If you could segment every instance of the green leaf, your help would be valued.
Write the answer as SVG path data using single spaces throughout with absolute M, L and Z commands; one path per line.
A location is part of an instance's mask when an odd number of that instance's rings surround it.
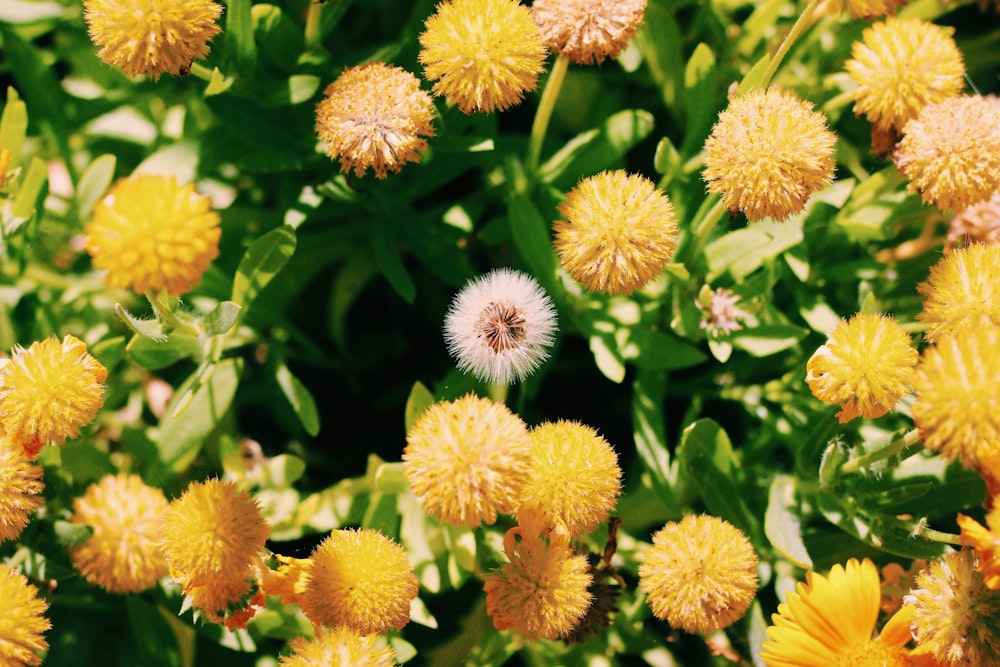
M 650 135 L 654 126 L 654 116 L 647 111 L 639 109 L 627 109 L 611 115 L 599 128 L 582 133 L 568 143 L 540 168 L 540 177 L 543 182 L 552 183 L 566 190 L 584 177 L 619 166 L 624 155 L 633 147 Z
M 16 90 L 8 85 L 7 92 L 7 100 L 0 118 L 0 141 L 4 150 L 8 150 L 12 157 L 7 169 L 14 169 L 22 164 L 23 149 L 28 125 L 27 107 L 24 101 L 20 99 Z
M 225 92 L 230 89 L 235 82 L 235 78 L 225 76 L 218 67 L 214 67 L 208 83 L 203 94 L 207 97 L 218 95 Z
M 520 194 L 515 194 L 509 199 L 508 212 L 514 243 L 534 277 L 549 291 L 555 283 L 556 269 L 558 262 L 548 230 L 548 224 L 528 198 Z
M 48 169 L 44 161 L 33 155 L 26 175 L 22 181 L 21 187 L 14 200 L 12 211 L 15 221 L 14 229 L 33 218 L 37 210 L 41 208 L 47 192 Z
M 731 339 L 732 345 L 756 357 L 765 357 L 790 348 L 794 346 L 808 334 L 808 330 L 792 325 L 775 324 L 734 332 Z
M 231 301 L 240 306 L 248 307 L 260 292 L 288 262 L 296 248 L 296 236 L 291 227 L 281 226 L 268 232 L 253 242 L 242 258 L 234 278 Z
M 409 433 L 414 424 L 421 414 L 435 403 L 435 399 L 432 393 L 419 381 L 413 384 L 406 403 L 404 414 L 404 425 L 405 433 Z
M 53 522 L 53 527 L 57 542 L 64 548 L 70 548 L 78 546 L 86 542 L 93 534 L 93 529 L 91 526 L 63 520 L 57 520 Z
M 168 367 L 185 358 L 200 360 L 202 355 L 202 348 L 198 339 L 188 334 L 175 333 L 168 338 L 156 339 L 140 335 L 132 338 L 126 347 L 129 356 L 138 364 L 148 370 L 156 370 Z
M 659 373 L 639 372 L 633 382 L 631 409 L 634 440 L 637 452 L 645 470 L 649 473 L 654 490 L 668 508 L 675 508 L 677 501 L 674 485 L 676 477 L 676 464 L 672 464 L 667 441 L 663 409 L 665 392 L 665 383 Z
M 4 3 L 0 4 L 0 22 L 14 24 L 28 24 L 57 19 L 63 16 L 65 9 L 62 5 L 56 2 L 19 0 L 4 0 Z
M 125 600 L 126 611 L 132 637 L 138 649 L 137 661 L 149 667 L 182 667 L 184 663 L 177 636 L 172 626 L 160 610 L 136 595 L 126 595 Z
M 704 252 L 709 265 L 709 273 L 705 281 L 710 282 L 726 271 L 739 281 L 785 250 L 798 244 L 804 239 L 802 218 L 794 218 L 785 222 L 757 222 L 750 227 L 729 232 L 709 245 Z
M 654 169 L 663 176 L 666 182 L 672 180 L 682 173 L 683 165 L 680 155 L 673 143 L 668 137 L 663 137 L 657 145 L 654 156 Z
M 161 324 L 158 319 L 142 319 L 134 316 L 119 303 L 116 303 L 114 308 L 116 313 L 119 317 L 132 331 L 140 336 L 148 338 L 154 341 L 161 342 L 166 341 L 167 337 Z
M 717 116 L 715 89 L 716 89 L 716 61 L 712 50 L 706 43 L 699 43 L 688 61 L 685 72 L 685 92 L 686 124 L 681 154 L 690 155 L 700 150 Z
M 649 3 L 644 14 L 644 21 L 638 31 L 635 42 L 640 50 L 667 108 L 674 108 L 678 105 L 683 79 L 683 55 L 686 44 L 685 35 L 674 14 L 675 10 L 666 3 Z
M 307 434 L 314 437 L 320 432 L 320 418 L 316 403 L 308 389 L 295 377 L 284 363 L 280 363 L 276 369 L 276 379 L 284 395 L 290 404 Z
M 626 369 L 613 334 L 595 334 L 589 337 L 589 345 L 598 368 L 611 382 L 620 383 L 625 379 Z
M 786 560 L 803 569 L 812 569 L 813 563 L 802 539 L 802 527 L 795 495 L 796 490 L 794 477 L 787 475 L 778 475 L 772 482 L 769 493 L 768 505 L 764 517 L 764 528 L 765 534 L 772 545 Z
M 764 55 L 759 59 L 741 81 L 737 89 L 736 96 L 739 96 L 758 88 L 762 87 L 764 76 L 771 61 L 770 55 Z
M 32 122 L 40 125 L 49 132 L 63 157 L 69 161 L 70 150 L 68 144 L 65 113 L 67 108 L 68 98 L 56 76 L 54 68 L 40 57 L 43 51 L 26 42 L 14 31 L 0 23 L 0 35 L 3 45 L 6 70 L 12 74 L 19 90 L 25 101 L 31 108 Z
M 226 333 L 232 329 L 238 319 L 241 309 L 240 305 L 232 301 L 221 301 L 214 309 L 204 316 L 202 324 L 207 334 L 211 336 L 221 335 Z
M 382 217 L 374 219 L 371 228 L 371 239 L 374 257 L 377 265 L 382 274 L 397 293 L 406 303 L 412 304 L 416 298 L 416 286 L 401 258 L 389 225 Z
M 666 334 L 662 332 L 640 327 L 630 328 L 629 342 L 635 344 L 637 351 L 633 354 L 623 356 L 628 360 L 632 360 L 637 367 L 652 370 L 670 370 L 687 368 L 700 364 L 708 358 L 706 354 L 698 348 L 677 337 Z
M 285 72 L 292 72 L 297 65 L 299 56 L 305 49 L 305 39 L 302 31 L 279 7 L 269 4 L 253 5 L 251 12 L 257 42 L 260 46 L 261 54 L 273 65 Z
M 76 192 L 76 202 L 77 210 L 80 220 L 87 220 L 95 203 L 103 197 L 113 179 L 117 160 L 115 156 L 110 154 L 105 154 L 92 161 L 81 176 Z
M 225 31 L 227 54 L 228 60 L 234 64 L 242 76 L 246 76 L 251 73 L 255 66 L 257 57 L 251 9 L 251 0 L 226 0 L 227 7 L 225 12 L 226 24 Z
M 114 368 L 121 360 L 124 356 L 126 348 L 126 340 L 125 336 L 115 336 L 115 337 L 103 339 L 94 345 L 90 347 L 90 353 L 103 365 L 110 370 Z

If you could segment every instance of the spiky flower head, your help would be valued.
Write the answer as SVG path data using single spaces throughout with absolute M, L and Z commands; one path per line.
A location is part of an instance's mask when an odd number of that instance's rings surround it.
M 550 298 L 532 277 L 519 271 L 503 268 L 494 270 L 467 283 L 450 304 L 444 323 L 444 339 L 460 370 L 471 373 L 480 380 L 496 384 L 507 384 L 521 380 L 535 370 L 549 354 L 547 348 L 553 344 L 557 327 L 555 307 Z
M 168 572 L 167 565 L 158 545 L 162 516 L 169 502 L 160 489 L 146 485 L 138 475 L 121 473 L 116 475 L 107 475 L 98 482 L 89 486 L 84 495 L 74 500 L 71 522 L 92 527 L 93 532 L 86 542 L 69 549 L 74 566 L 89 582 L 113 593 L 137 593 L 151 587 Z
M 589 290 L 614 294 L 627 294 L 642 287 L 659 274 L 672 257 L 676 246 L 677 225 L 672 204 L 653 182 L 643 176 L 616 170 L 585 178 L 576 185 L 558 207 L 559 212 L 565 219 L 554 222 L 554 245 L 563 267 Z
M 811 194 L 829 184 L 833 179 L 835 135 L 827 129 L 825 116 L 792 92 L 774 87 L 765 90 L 757 89 L 733 99 L 728 108 L 721 112 L 705 145 L 705 167 L 703 174 L 709 192 L 720 194 L 726 207 L 732 212 L 742 211 L 751 222 L 769 217 L 780 221 L 802 210 Z
M 899 324 L 889 316 L 876 313 L 859 313 L 846 320 L 840 321 L 826 343 L 818 348 L 807 363 L 806 381 L 815 397 L 827 402 L 840 404 L 841 410 L 837 415 L 839 423 L 845 423 L 857 417 L 878 418 L 892 409 L 901 397 L 909 393 L 914 369 L 919 357 L 911 342 L 911 338 Z
M 961 531 L 960 540 L 961 544 L 974 548 L 977 560 L 977 568 L 982 575 L 985 586 L 991 590 L 1000 590 L 1000 504 L 994 499 L 992 508 L 986 516 L 987 527 L 983 526 L 970 517 L 958 513 L 957 523 Z
M 924 106 L 916 117 L 903 127 L 904 136 L 893 156 L 898 169 L 909 180 L 908 190 L 920 193 L 922 200 L 943 211 L 952 210 L 959 212 L 968 206 L 987 200 L 1000 189 L 1000 107 L 979 96 L 959 96 Z
M 222 6 L 210 0 L 172 0 L 165 2 L 158 0 L 84 0 L 84 15 L 91 39 L 100 49 L 97 56 L 106 63 L 121 70 L 128 76 L 147 75 L 156 81 L 163 72 L 179 76 L 188 74 L 194 61 L 207 55 L 210 49 L 208 42 L 222 30 L 216 22 L 222 12 Z
M 50 621 L 43 615 L 48 606 L 44 600 L 39 598 L 37 588 L 29 583 L 25 576 L 6 565 L 0 564 L 0 600 L 3 604 L 0 608 L 0 665 L 7 667 L 33 666 L 41 664 L 42 660 L 38 652 L 48 650 L 48 644 L 43 635 L 51 626 Z
M 425 21 L 425 31 L 418 37 L 422 48 L 418 57 L 428 80 L 434 81 L 433 93 L 444 97 L 465 113 L 502 111 L 520 102 L 525 92 L 534 90 L 546 56 L 541 34 L 529 10 L 514 0 L 446 0 L 437 5 L 435 14 Z
M 391 646 L 382 645 L 376 635 L 362 635 L 345 626 L 339 626 L 332 628 L 319 627 L 311 640 L 299 636 L 288 643 L 292 653 L 281 657 L 279 667 L 392 667 L 397 664 L 395 653 Z
M 967 329 L 1000 325 L 1000 247 L 980 244 L 976 244 L 963 248 L 956 249 L 946 255 L 931 267 L 928 279 L 916 288 L 925 298 L 922 311 L 916 316 L 926 327 L 925 338 L 932 342 L 946 335 Z
M 103 404 L 104 384 L 108 370 L 90 354 L 85 343 L 72 335 L 66 335 L 61 341 L 54 336 L 31 344 L 27 349 L 16 347 L 10 359 L 0 361 L 0 420 L 10 444 L 21 447 L 33 459 L 45 444 L 62 445 L 66 439 L 79 436 L 81 427 L 91 421 Z
M 988 199 L 970 205 L 954 215 L 949 221 L 949 228 L 947 234 L 947 242 L 949 247 L 962 243 L 1000 244 L 1000 192 L 996 192 Z
M 261 552 L 270 531 L 256 502 L 248 492 L 238 489 L 234 482 L 210 479 L 203 482 L 192 482 L 180 497 L 174 499 L 163 513 L 160 547 L 168 563 L 170 575 L 180 582 L 183 591 L 192 605 L 214 619 L 221 618 L 226 612 L 241 610 L 246 599 L 253 591 L 256 574 L 261 562 Z
M 852 18 L 872 18 L 888 14 L 893 14 L 901 7 L 906 4 L 906 0 L 827 0 L 820 5 L 815 12 L 819 15 L 834 15 L 843 12 L 849 13 Z
M 41 495 L 44 488 L 42 468 L 34 465 L 22 446 L 12 443 L 6 438 L 0 438 L 0 542 L 17 538 L 30 520 L 30 516 L 43 502 Z
M 362 529 L 358 530 L 335 530 L 313 552 L 304 596 L 312 613 L 313 623 L 332 627 L 345 626 L 362 635 L 385 633 L 389 628 L 400 629 L 409 622 L 410 603 L 419 593 L 419 585 L 404 548 L 376 530 Z
M 371 62 L 355 67 L 349 67 L 324 90 L 324 98 L 317 104 L 315 128 L 331 159 L 340 159 L 341 171 L 345 173 L 352 169 L 360 178 L 370 166 L 378 179 L 386 178 L 388 172 L 398 173 L 406 162 L 419 162 L 427 144 L 425 137 L 433 136 L 434 132 L 431 122 L 434 116 L 432 97 L 420 88 L 420 81 L 407 70 L 380 62 Z
M 193 184 L 180 185 L 175 178 L 149 174 L 138 174 L 115 182 L 105 197 L 95 205 L 92 218 L 85 227 L 85 245 L 95 268 L 107 271 L 105 281 L 112 287 L 131 288 L 139 294 L 164 289 L 171 294 L 182 294 L 197 285 L 208 266 L 219 255 L 218 245 L 221 234 L 219 215 L 211 210 L 210 198 L 196 193 Z
M 405 474 L 416 496 L 422 499 L 424 510 L 445 523 L 476 528 L 482 523 L 490 525 L 496 522 L 498 514 L 511 514 L 528 484 L 532 446 L 525 423 L 504 404 L 470 394 L 456 400 L 436 403 L 421 414 L 410 430 L 402 457 Z
M 670 522 L 653 535 L 653 545 L 644 552 L 639 570 L 639 588 L 647 594 L 647 602 L 656 617 L 688 632 L 705 634 L 728 626 L 742 618 L 755 596 L 758 586 L 757 569 L 758 559 L 748 538 L 739 529 L 713 515 L 686 515 L 680 522 Z
M 616 58 L 635 35 L 639 26 L 643 23 L 647 0 L 534 0 L 531 10 L 541 31 L 545 45 L 552 51 L 565 56 L 573 62 L 584 65 L 599 64 L 606 58 Z

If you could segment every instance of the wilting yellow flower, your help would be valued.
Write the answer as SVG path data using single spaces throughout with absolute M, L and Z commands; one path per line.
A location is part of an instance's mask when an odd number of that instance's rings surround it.
M 315 636 L 311 641 L 301 637 L 293 639 L 289 644 L 293 654 L 281 656 L 279 667 L 391 667 L 396 665 L 396 656 L 391 646 L 380 645 L 376 635 L 362 635 L 344 625 L 332 628 L 318 628 Z
M 586 65 L 600 63 L 606 58 L 616 58 L 634 36 L 643 21 L 647 0 L 534 0 L 531 10 L 541 31 L 545 45 L 554 52 L 565 56 L 575 63 Z
M 835 564 L 826 578 L 813 572 L 807 573 L 807 582 L 798 584 L 797 593 L 789 593 L 786 602 L 779 605 L 777 613 L 772 615 L 772 624 L 766 631 L 770 641 L 764 642 L 761 657 L 767 667 L 910 667 L 909 652 L 905 647 L 910 638 L 909 627 L 912 609 L 906 605 L 888 621 L 877 639 L 872 639 L 879 613 L 880 588 L 878 570 L 868 558 L 860 563 L 852 557 L 845 567 Z
M 1000 590 L 1000 507 L 995 499 L 991 511 L 986 514 L 987 527 L 983 526 L 970 517 L 958 513 L 957 523 L 961 530 L 960 541 L 963 545 L 974 547 L 977 558 L 977 569 L 982 573 L 985 586 L 991 590 Z
M 221 234 L 219 215 L 212 210 L 209 198 L 196 193 L 193 184 L 179 185 L 176 178 L 147 174 L 139 174 L 116 182 L 104 198 L 94 206 L 93 217 L 85 227 L 87 252 L 92 256 L 94 268 L 107 270 L 106 283 L 114 287 L 131 288 L 139 294 L 164 289 L 171 294 L 181 294 L 193 288 L 219 252 L 218 245 Z
M 925 106 L 916 118 L 908 122 L 903 129 L 904 136 L 892 157 L 901 173 L 909 179 L 908 190 L 920 192 L 923 201 L 945 211 L 951 209 L 958 212 L 966 207 L 988 199 L 1000 189 L 1000 107 L 979 96 L 960 96 Z
M 564 268 L 589 290 L 617 294 L 627 294 L 643 286 L 659 274 L 672 257 L 676 246 L 677 225 L 672 204 L 653 182 L 640 175 L 630 175 L 621 169 L 582 179 L 567 195 L 557 209 L 565 219 L 554 222 L 554 245 Z
M 996 192 L 988 199 L 970 205 L 954 215 L 950 220 L 947 236 L 947 242 L 950 247 L 963 242 L 968 243 L 1000 244 L 1000 192 Z
M 352 169 L 359 178 L 371 166 L 378 178 L 385 178 L 388 170 L 397 174 L 406 162 L 419 162 L 428 142 L 423 138 L 435 134 L 431 122 L 434 116 L 434 108 L 431 96 L 420 88 L 419 80 L 407 70 L 379 62 L 372 62 L 347 69 L 324 90 L 324 99 L 317 104 L 315 129 L 332 159 L 340 158 L 341 171 L 346 173 Z
M 952 37 L 953 29 L 936 25 L 916 18 L 902 19 L 891 17 L 864 29 L 862 41 L 853 43 L 852 58 L 845 63 L 845 69 L 857 85 L 853 92 L 856 114 L 865 115 L 877 131 L 902 131 L 906 122 L 916 117 L 924 106 L 959 95 L 963 89 L 965 69 L 963 57 Z
M 833 179 L 835 135 L 827 129 L 825 116 L 791 92 L 776 88 L 757 89 L 732 100 L 728 108 L 721 112 L 705 145 L 705 168 L 703 172 L 709 192 L 721 194 L 725 205 L 731 212 L 742 210 L 750 221 L 766 218 L 781 220 L 802 210 L 811 194 L 829 184 Z
M 817 15 L 832 15 L 847 11 L 854 18 L 871 18 L 888 14 L 892 14 L 906 3 L 906 0 L 826 0 L 816 9 Z
M 72 335 L 66 335 L 61 341 L 53 336 L 34 343 L 26 349 L 16 347 L 11 358 L 0 362 L 0 421 L 12 446 L 22 446 L 29 457 L 34 458 L 43 446 L 50 443 L 60 445 L 67 439 L 79 436 L 81 426 L 90 422 L 103 404 L 104 383 L 108 373 L 106 368 L 88 353 L 86 344 Z
M 609 517 L 615 506 L 621 490 L 621 471 L 617 462 L 617 455 L 611 445 L 592 428 L 579 422 L 560 420 L 540 424 L 530 431 L 531 453 L 528 482 L 516 511 L 519 520 L 526 513 L 544 515 L 546 521 L 559 520 L 572 538 L 590 532 Z
M 69 549 L 74 566 L 91 583 L 114 593 L 138 593 L 152 586 L 167 573 L 167 565 L 158 547 L 162 516 L 168 502 L 160 489 L 146 485 L 139 476 L 121 473 L 117 475 L 107 475 L 97 483 L 90 485 L 84 495 L 74 500 L 72 522 L 89 526 L 94 530 L 88 541 Z
M 418 595 L 419 585 L 404 549 L 398 544 L 377 531 L 369 529 L 355 530 L 335 530 L 313 552 L 304 597 L 312 614 L 311 619 L 314 623 L 331 627 L 345 626 L 363 635 L 383 633 L 389 629 L 402 629 L 409 621 L 410 602 Z
M 686 516 L 679 522 L 670 522 L 653 535 L 653 545 L 644 552 L 639 570 L 639 588 L 647 594 L 647 602 L 656 617 L 690 633 L 708 633 L 727 627 L 744 616 L 758 589 L 757 569 L 758 559 L 748 538 L 738 529 L 722 519 L 703 514 Z
M 205 56 L 210 50 L 208 43 L 222 29 L 215 23 L 222 12 L 222 6 L 210 0 L 172 0 L 165 2 L 158 0 L 84 0 L 84 15 L 92 42 L 101 48 L 97 56 L 108 64 L 118 68 L 129 76 L 146 75 L 154 79 L 166 72 L 176 75 L 187 75 L 194 61 Z
M 487 612 L 498 630 L 512 629 L 530 639 L 557 639 L 571 633 L 580 622 L 591 603 L 592 597 L 588 589 L 592 579 L 586 557 L 575 554 L 570 544 L 570 535 L 563 529 L 548 529 L 542 515 L 526 512 L 519 516 L 519 525 L 508 530 L 504 538 L 504 550 L 509 560 L 497 574 L 488 575 L 485 582 Z
M 425 21 L 425 31 L 418 37 L 422 48 L 418 57 L 425 70 L 425 77 L 434 82 L 433 92 L 444 97 L 465 113 L 501 111 L 521 101 L 526 91 L 534 90 L 546 56 L 541 34 L 529 10 L 514 0 L 447 0 L 437 5 L 435 14 Z
M 160 546 L 169 566 L 170 575 L 179 581 L 191 604 L 213 618 L 221 617 L 225 612 L 238 610 L 253 591 L 256 572 L 261 562 L 261 551 L 270 531 L 257 504 L 248 492 L 239 490 L 233 482 L 210 479 L 204 482 L 192 482 L 181 496 L 171 501 L 163 514 Z
M 0 564 L 0 600 L 2 604 L 0 611 L 0 665 L 6 667 L 33 666 L 41 664 L 42 660 L 36 652 L 47 650 L 48 644 L 43 635 L 52 625 L 43 614 L 49 605 L 42 599 L 38 598 L 38 589 L 30 584 L 25 576 L 6 565 Z
M 42 467 L 34 466 L 22 446 L 12 443 L 7 438 L 0 438 L 0 542 L 18 537 L 23 529 L 30 521 L 29 515 L 44 503 L 41 494 L 44 488 Z
M 976 244 L 965 248 L 959 248 L 946 255 L 932 267 L 927 281 L 918 285 L 917 289 L 925 298 L 922 311 L 916 317 L 927 326 L 925 338 L 933 342 L 945 335 L 967 329 L 1000 325 L 1000 247 Z
M 841 320 L 826 343 L 819 348 L 808 361 L 806 381 L 815 397 L 827 402 L 840 404 L 842 410 L 836 415 L 841 424 L 860 416 L 871 418 L 881 417 L 894 407 L 898 400 L 909 392 L 914 369 L 919 357 L 904 329 L 889 316 L 875 313 L 859 313 L 846 320 Z
M 975 568 L 976 556 L 970 549 L 947 554 L 940 560 L 933 561 L 916 578 L 915 588 L 903 600 L 914 608 L 911 629 L 917 645 L 914 656 L 929 655 L 940 665 L 1000 665 L 1000 595 L 986 587 L 982 576 Z

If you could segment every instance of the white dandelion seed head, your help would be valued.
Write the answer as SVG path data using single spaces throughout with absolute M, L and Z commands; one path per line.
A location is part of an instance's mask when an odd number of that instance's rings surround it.
M 508 384 L 522 379 L 535 370 L 548 356 L 548 349 L 554 342 L 557 328 L 555 307 L 551 299 L 533 278 L 523 272 L 501 267 L 467 283 L 452 301 L 444 320 L 444 339 L 460 370 L 473 374 L 479 380 L 495 384 Z

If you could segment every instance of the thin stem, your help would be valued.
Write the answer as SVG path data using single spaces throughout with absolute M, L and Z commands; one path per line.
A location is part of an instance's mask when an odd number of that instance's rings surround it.
M 211 81 L 213 73 L 213 71 L 204 65 L 197 62 L 193 62 L 190 67 L 190 75 L 205 81 Z
M 489 398 L 499 403 L 506 403 L 509 389 L 509 385 L 505 384 L 490 384 L 488 390 Z
M 924 526 L 915 531 L 914 536 L 918 536 L 931 541 L 959 546 L 961 536 L 931 529 Z
M 307 49 L 318 46 L 321 40 L 320 31 L 320 20 L 325 3 L 313 0 L 310 4 L 307 13 L 305 31 L 305 41 Z
M 784 58 L 787 54 L 791 47 L 812 23 L 812 17 L 822 0 L 810 0 L 809 4 L 798 18 L 772 58 L 765 73 L 760 87 L 766 89 Z
M 697 258 L 707 244 L 709 238 L 720 221 L 724 216 L 727 210 L 720 196 L 715 201 L 710 209 L 701 217 L 696 217 L 691 227 L 691 237 L 684 249 L 684 260 L 691 261 Z
M 918 429 L 912 429 L 899 438 L 895 440 L 885 447 L 876 450 L 844 463 L 840 470 L 844 473 L 851 473 L 902 452 L 908 448 L 918 445 L 921 441 Z
M 566 56 L 559 54 L 554 62 L 545 85 L 534 119 L 530 134 L 526 164 L 528 173 L 533 176 L 537 174 L 542 147 L 553 110 L 568 69 L 569 60 Z
M 147 291 L 145 296 L 156 311 L 157 316 L 176 331 L 182 331 L 197 336 L 201 336 L 202 332 L 200 328 L 179 318 L 176 313 L 163 302 L 160 292 Z

